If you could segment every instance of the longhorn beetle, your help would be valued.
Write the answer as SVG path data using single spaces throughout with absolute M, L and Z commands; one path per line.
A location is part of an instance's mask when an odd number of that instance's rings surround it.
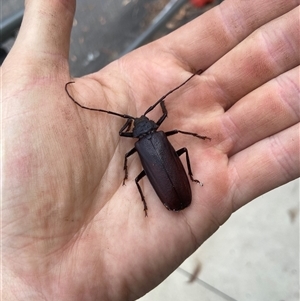
M 69 82 L 65 84 L 65 90 L 72 101 L 80 107 L 88 110 L 102 112 L 128 119 L 119 132 L 119 136 L 139 139 L 135 143 L 135 147 L 125 154 L 124 168 L 125 174 L 123 181 L 123 186 L 128 177 L 127 159 L 136 152 L 139 154 L 142 165 L 144 169 L 135 179 L 136 184 L 144 206 L 145 216 L 147 216 L 147 206 L 139 181 L 146 175 L 164 206 L 169 210 L 177 211 L 182 210 L 190 205 L 192 197 L 190 184 L 186 173 L 179 156 L 185 153 L 188 172 L 191 181 L 204 185 L 193 177 L 189 157 L 188 150 L 184 147 L 176 151 L 166 137 L 179 133 L 196 137 L 204 140 L 207 139 L 212 140 L 208 137 L 199 135 L 196 133 L 188 132 L 175 129 L 167 132 L 157 131 L 167 116 L 167 111 L 164 100 L 169 95 L 184 85 L 196 75 L 201 74 L 203 70 L 199 70 L 181 84 L 164 95 L 145 111 L 145 113 L 139 117 L 133 117 L 126 114 L 122 114 L 102 109 L 90 108 L 80 104 L 71 96 L 67 86 L 75 82 Z M 156 123 L 145 116 L 154 109 L 159 103 L 162 110 L 162 115 Z M 133 131 L 129 131 L 132 125 L 133 122 Z

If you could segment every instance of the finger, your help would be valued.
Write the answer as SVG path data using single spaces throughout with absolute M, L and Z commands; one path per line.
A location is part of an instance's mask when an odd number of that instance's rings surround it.
M 133 71 L 130 64 L 122 64 L 124 72 L 139 78 L 142 87 L 150 83 L 154 83 L 151 92 L 154 99 L 167 91 L 167 87 L 171 88 L 182 81 L 189 76 L 184 72 L 179 72 L 178 67 L 192 72 L 198 69 L 206 69 L 218 60 L 255 30 L 266 23 L 290 11 L 296 6 L 299 1 L 269 0 L 262 2 L 257 0 L 249 1 L 227 0 L 219 6 L 209 11 L 197 19 L 189 23 L 167 36 L 134 52 L 135 56 L 128 55 L 122 58 L 127 58 L 131 64 L 133 59 L 136 65 L 143 67 L 141 72 L 138 67 Z M 209 69 L 201 77 L 203 85 L 199 83 L 196 94 L 200 95 L 197 99 L 201 99 L 202 107 L 198 101 L 199 110 L 205 114 L 213 107 L 207 105 L 207 101 L 211 103 L 216 100 L 225 99 L 219 88 L 209 75 Z M 224 74 L 222 78 L 226 77 L 229 71 L 222 67 L 217 71 Z M 137 101 L 150 98 L 143 97 L 142 92 L 138 92 Z M 155 85 L 157 77 L 162 79 L 159 85 Z M 151 58 L 145 61 L 145 56 Z M 214 106 L 214 115 L 216 111 L 216 106 Z M 220 112 L 223 113 L 223 108 L 220 108 Z M 175 66 L 176 69 L 171 69 Z M 243 53 L 244 56 L 248 54 Z
M 222 116 L 222 128 L 226 129 L 226 136 L 229 137 L 225 144 L 228 148 L 223 151 L 232 155 L 254 143 L 294 125 L 300 121 L 299 92 L 299 74 L 300 70 L 299 66 L 291 70 L 268 82 L 261 87 L 255 90 L 247 95 L 239 101 Z
M 299 128 L 299 123 L 275 135 L 265 139 L 238 153 L 229 159 L 229 171 L 232 178 L 232 185 L 234 194 L 232 197 L 234 210 L 236 210 L 258 196 L 299 177 Z
M 72 26 L 72 22 L 75 10 L 75 0 L 54 0 L 50 1 L 44 0 L 27 0 L 25 3 L 25 11 L 19 34 L 12 51 L 17 50 L 19 55 L 27 55 L 39 59 L 41 54 L 49 54 L 53 56 L 61 56 L 68 59 L 70 35 Z
M 208 93 L 208 98 L 213 102 L 219 102 L 222 107 L 226 110 L 230 107 L 237 101 L 251 91 L 280 74 L 299 65 L 300 59 L 298 51 L 299 47 L 300 39 L 298 21 L 299 23 L 299 9 L 297 8 L 272 21 L 260 28 L 217 62 L 207 71 L 208 78 L 206 87 L 202 88 Z
M 205 14 L 199 18 L 189 23 L 166 37 L 163 41 L 166 48 L 180 61 L 196 69 L 200 68 L 205 69 L 211 65 L 255 30 L 264 24 L 286 13 L 296 7 L 300 1 L 287 0 L 270 0 L 264 1 L 256 0 L 250 1 L 228 0 Z

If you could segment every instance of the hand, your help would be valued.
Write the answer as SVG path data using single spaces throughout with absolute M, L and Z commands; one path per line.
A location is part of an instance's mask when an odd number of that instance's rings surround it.
M 169 138 L 176 149 L 186 146 L 189 151 L 194 177 L 203 182 L 204 187 L 191 182 L 193 197 L 192 204 L 183 211 L 175 213 L 165 210 L 146 177 L 140 182 L 149 210 L 145 219 L 142 203 L 134 179 L 142 169 L 137 156 L 128 158 L 129 180 L 122 186 L 124 156 L 133 146 L 134 139 L 120 138 L 118 132 L 126 120 L 112 115 L 82 109 L 73 103 L 64 91 L 64 84 L 70 80 L 68 65 L 69 38 L 76 1 L 41 1 L 27 0 L 22 27 L 17 40 L 2 67 L 3 99 L 3 199 L 2 212 L 4 300 L 133 300 L 148 292 L 166 277 L 192 253 L 230 217 L 231 213 L 258 196 L 299 176 L 299 34 L 297 1 L 276 0 L 248 1 L 229 0 L 173 33 L 125 56 L 96 73 L 75 80 L 75 84 L 70 87 L 70 94 L 82 105 L 138 116 L 163 95 L 184 81 L 196 70 L 202 69 L 206 71 L 166 98 L 168 117 L 161 127 L 165 131 L 177 129 L 211 137 L 211 142 L 179 134 Z M 159 106 L 150 117 L 156 120 L 162 115 Z

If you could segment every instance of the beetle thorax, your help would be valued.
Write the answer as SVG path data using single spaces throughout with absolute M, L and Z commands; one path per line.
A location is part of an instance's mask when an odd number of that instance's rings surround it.
M 137 138 L 141 138 L 141 137 L 156 131 L 158 127 L 158 125 L 152 120 L 151 120 L 144 115 L 140 116 L 142 117 L 137 118 L 134 120 L 133 137 Z

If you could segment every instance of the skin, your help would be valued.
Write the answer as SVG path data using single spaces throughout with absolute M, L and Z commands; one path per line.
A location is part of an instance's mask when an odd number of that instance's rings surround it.
M 203 69 L 205 73 L 195 77 L 185 86 L 165 100 L 169 116 L 160 128 L 165 131 L 175 129 L 194 132 L 211 137 L 211 142 L 179 134 L 169 138 L 176 149 L 186 146 L 189 150 L 194 177 L 203 182 L 204 187 L 191 182 L 193 201 L 189 208 L 177 213 L 165 210 L 146 177 L 140 182 L 149 208 L 148 217 L 144 217 L 143 206 L 133 178 L 142 170 L 137 155 L 128 159 L 129 179 L 122 186 L 124 154 L 133 147 L 134 140 L 119 137 L 118 132 L 126 120 L 118 117 L 81 109 L 67 97 L 63 87 L 70 79 L 68 61 L 69 41 L 75 7 L 75 0 L 27 0 L 24 19 L 17 41 L 1 68 L 2 94 L 2 254 L 3 300 L 133 300 L 143 295 L 160 283 L 226 221 L 232 213 L 258 196 L 268 191 L 299 177 L 299 1 L 285 0 L 245 1 L 229 0 L 173 33 L 133 52 L 95 73 L 76 79 L 69 92 L 83 105 L 139 116 L 161 96 L 187 79 L 195 70 Z M 159 106 L 150 117 L 156 120 L 162 115 Z

